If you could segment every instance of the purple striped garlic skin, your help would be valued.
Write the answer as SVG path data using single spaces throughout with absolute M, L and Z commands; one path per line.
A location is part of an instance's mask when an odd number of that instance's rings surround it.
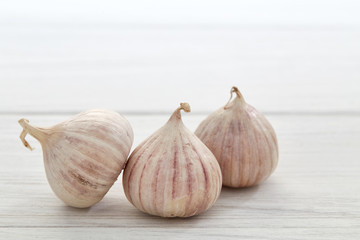
M 246 103 L 239 90 L 234 86 L 231 91 L 231 96 L 228 104 L 211 114 L 200 124 L 195 133 L 214 154 L 220 165 L 222 172 L 224 186 L 233 187 L 235 188 L 253 186 L 265 181 L 273 172 L 277 166 L 278 160 L 278 145 L 275 132 L 271 125 L 265 117 L 253 107 Z M 230 102 L 233 92 L 236 93 L 235 99 Z
M 125 165 L 133 142 L 133 132 L 129 122 L 121 115 L 113 111 L 107 110 L 96 109 L 81 113 L 68 120 L 50 128 L 41 128 L 30 125 L 28 120 L 24 119 L 19 120 L 20 125 L 24 128 L 20 137 L 26 147 L 32 149 L 25 139 L 26 134 L 30 134 L 41 143 L 43 151 L 44 163 L 47 179 L 54 193 L 66 204 L 73 207 L 84 208 L 92 206 L 102 199 L 117 179 Z
M 221 170 L 214 156 L 208 148 L 189 130 L 184 125 L 181 119 L 180 110 L 190 112 L 190 106 L 183 102 L 180 107 L 174 112 L 167 123 L 138 146 L 132 153 L 126 165 L 123 175 L 123 187 L 127 198 L 135 207 L 144 212 L 153 215 L 164 217 L 188 217 L 202 213 L 211 207 L 215 202 L 220 194 L 222 183 Z

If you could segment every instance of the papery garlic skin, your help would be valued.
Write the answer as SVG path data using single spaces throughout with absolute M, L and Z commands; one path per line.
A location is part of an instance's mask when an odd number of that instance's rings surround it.
M 25 146 L 31 149 L 25 138 L 26 134 L 28 133 L 37 139 L 42 145 L 45 169 L 47 178 L 50 185 L 55 194 L 64 202 L 70 206 L 81 208 L 90 207 L 101 200 L 116 180 L 124 167 L 133 142 L 133 132 L 129 122 L 121 115 L 113 111 L 107 110 L 96 109 L 81 113 L 68 120 L 50 128 L 42 128 L 31 126 L 25 118 L 18 121 L 23 127 L 21 138 Z
M 205 211 L 213 205 L 217 199 L 220 193 L 222 184 L 221 171 L 219 166 L 214 156 L 208 148 L 189 130 L 184 125 L 181 119 L 180 110 L 190 111 L 188 104 L 183 104 L 174 113 L 166 124 L 143 142 L 133 151 L 126 165 L 123 175 L 123 186 L 126 197 L 135 207 L 144 212 L 154 215 L 165 217 L 188 217 L 199 214 Z
M 222 171 L 223 181 L 223 185 L 236 188 L 256 185 L 264 181 L 270 176 L 277 166 L 278 160 L 278 144 L 275 132 L 268 120 L 259 112 L 253 107 L 246 103 L 239 90 L 234 86 L 230 93 L 236 92 L 236 98 L 223 107 L 211 114 L 200 124 L 195 133 L 213 153 L 218 161 Z

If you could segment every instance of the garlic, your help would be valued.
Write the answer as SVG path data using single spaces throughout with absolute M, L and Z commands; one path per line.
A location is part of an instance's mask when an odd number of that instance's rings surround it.
M 154 215 L 165 217 L 187 217 L 199 214 L 205 211 L 213 205 L 219 196 L 221 189 L 222 181 L 220 168 L 214 156 L 208 148 L 189 130 L 184 125 L 181 119 L 180 109 L 190 113 L 190 105 L 182 102 L 180 106 L 171 116 L 167 123 L 144 141 L 133 151 L 126 165 L 123 175 L 123 187 L 127 198 L 135 207 L 144 212 Z
M 267 179 L 276 168 L 278 161 L 278 145 L 275 132 L 271 125 L 265 117 L 253 107 L 246 103 L 239 90 L 235 86 L 231 90 L 231 94 L 229 102 L 223 107 L 211 114 L 200 124 L 195 133 L 213 153 L 219 162 L 222 172 L 224 186 L 235 187 L 246 187 L 255 185 L 260 183 Z M 231 102 L 233 93 L 236 93 L 236 98 Z
M 133 131 L 128 121 L 118 113 L 107 110 L 91 110 L 81 113 L 66 121 L 49 128 L 41 128 L 30 125 L 28 120 L 24 119 L 18 120 L 23 129 L 20 138 L 25 146 L 32 150 L 25 137 L 28 133 L 39 141 L 42 145 L 45 169 L 47 178 L 50 185 L 55 194 L 64 202 L 70 206 L 81 208 L 90 207 L 101 200 L 116 180 L 125 165 L 133 140 Z

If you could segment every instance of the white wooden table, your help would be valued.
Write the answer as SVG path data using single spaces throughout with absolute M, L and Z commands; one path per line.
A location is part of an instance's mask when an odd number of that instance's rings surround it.
M 292 24 L 282 25 L 278 23 L 285 16 L 277 0 L 269 9 L 280 14 L 279 19 L 271 18 L 269 25 L 265 16 L 259 24 L 246 13 L 253 5 L 252 1 L 243 1 L 247 9 L 238 8 L 245 16 L 236 18 L 237 12 L 228 5 L 229 17 L 224 13 L 217 15 L 219 22 L 211 22 L 216 6 L 209 7 L 192 22 L 181 22 L 184 16 L 169 7 L 168 15 L 151 5 L 145 7 L 158 13 L 158 18 L 143 9 L 138 15 L 145 13 L 144 22 L 127 23 L 126 19 L 138 19 L 136 14 L 117 16 L 116 11 L 107 7 L 104 15 L 96 16 L 96 6 L 92 3 L 82 6 L 90 12 L 89 16 L 78 7 L 70 8 L 70 2 L 49 14 L 21 0 L 24 7 L 7 6 L 0 8 L 0 233 L 0 239 L 249 239 L 360 239 L 360 31 L 358 14 L 351 5 L 328 5 L 319 21 L 310 10 L 304 18 L 296 17 L 297 9 L 284 4 Z M 192 113 L 182 115 L 184 122 L 192 131 L 211 112 L 225 104 L 232 85 L 238 86 L 248 102 L 265 113 L 277 132 L 280 150 L 280 158 L 277 170 L 265 183 L 255 187 L 243 189 L 224 188 L 215 206 L 205 213 L 188 219 L 164 219 L 143 214 L 132 206 L 125 198 L 120 178 L 101 202 L 89 209 L 77 209 L 66 206 L 54 196 L 46 180 L 40 144 L 28 136 L 29 141 L 36 149 L 32 152 L 22 146 L 19 136 L 21 129 L 16 120 L 25 117 L 39 126 L 49 126 L 60 122 L 81 111 L 92 108 L 107 108 L 119 111 L 130 121 L 135 133 L 134 147 L 165 123 L 179 102 L 186 101 L 192 105 Z M 331 13 L 340 13 L 348 18 L 332 18 Z M 96 17 L 97 23 L 88 20 L 91 16 Z M 309 0 L 300 9 L 306 11 Z M 241 24 L 247 15 L 249 22 Z M 203 5 L 195 5 L 195 9 L 201 9 Z M 319 11 L 323 5 L 313 7 Z M 191 10 L 184 8 L 191 16 Z

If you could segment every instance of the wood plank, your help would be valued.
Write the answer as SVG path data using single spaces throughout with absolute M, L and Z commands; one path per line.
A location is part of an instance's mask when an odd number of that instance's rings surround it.
M 210 239 L 246 237 L 252 239 L 338 239 L 346 236 L 347 239 L 355 239 L 359 236 L 360 222 L 360 164 L 356 157 L 360 154 L 360 139 L 359 116 L 267 115 L 277 131 L 280 147 L 280 160 L 278 168 L 270 179 L 260 186 L 240 190 L 223 188 L 221 195 L 215 206 L 202 215 L 187 219 L 164 219 L 141 213 L 127 201 L 122 191 L 121 180 L 117 181 L 103 200 L 92 208 L 83 210 L 64 206 L 54 195 L 47 183 L 43 168 L 41 146 L 33 139 L 27 138 L 36 148 L 32 153 L 23 147 L 18 137 L 21 130 L 17 123 L 17 119 L 24 116 L 16 115 L 9 115 L 0 117 L 0 157 L 2 164 L 0 171 L 0 239 L 6 239 L 12 236 L 24 239 L 30 239 L 36 235 L 40 240 L 51 236 L 61 238 L 113 238 L 121 236 L 125 238 L 134 239 L 165 236 L 180 239 L 193 239 L 205 236 Z M 167 121 L 169 115 L 126 115 L 134 128 L 136 145 Z M 55 115 L 49 116 L 33 115 L 27 117 L 35 124 L 48 126 L 66 119 L 69 115 Z M 184 122 L 193 131 L 205 115 L 184 114 Z
M 17 237 L 25 240 L 29 239 L 33 239 L 38 236 L 44 236 L 43 239 L 47 238 L 58 239 L 96 239 L 100 238 L 109 239 L 158 239 L 162 238 L 181 239 L 213 239 L 262 239 L 266 240 L 271 239 L 292 239 L 296 240 L 311 239 L 339 240 L 345 236 L 349 239 L 353 240 L 357 239 L 360 233 L 360 229 L 352 229 L 352 232 L 349 232 L 348 228 L 332 228 L 324 230 L 310 227 L 306 228 L 260 228 L 256 227 L 248 228 L 228 228 L 216 229 L 198 228 L 194 227 L 190 228 L 179 228 L 174 222 L 174 226 L 166 228 L 166 234 L 164 231 L 164 227 L 146 228 L 141 229 L 137 228 L 120 227 L 114 228 L 92 228 L 88 229 L 80 228 L 48 228 L 22 229 L 20 228 L 0 229 L 0 237 L 4 239 L 11 237 Z

